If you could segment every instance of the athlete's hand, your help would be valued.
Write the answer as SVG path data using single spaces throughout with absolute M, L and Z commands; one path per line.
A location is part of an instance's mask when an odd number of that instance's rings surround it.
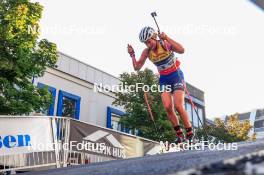
M 163 40 L 166 40 L 167 39 L 167 35 L 163 32 L 159 34 L 159 38 Z
M 132 46 L 128 44 L 127 49 L 127 50 L 130 55 L 131 56 L 135 54 L 134 50 Z

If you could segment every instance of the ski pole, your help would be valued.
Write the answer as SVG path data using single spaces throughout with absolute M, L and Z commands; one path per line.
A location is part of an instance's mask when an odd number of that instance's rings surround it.
M 158 34 L 160 34 L 160 30 L 157 22 L 155 16 L 156 18 L 157 14 L 156 12 L 152 12 L 151 15 L 153 18 L 155 22 L 158 29 Z
M 144 91 L 144 95 L 143 95 L 145 102 L 147 106 L 147 110 L 149 115 L 150 115 L 151 120 L 153 123 L 155 130 L 156 133 L 159 139 L 159 141 L 161 141 L 161 137 L 158 131 L 155 120 L 154 121 L 154 117 L 148 100 L 147 92 Z M 138 74 L 138 71 L 137 72 Z
M 198 109 L 195 104 L 194 104 L 190 94 L 188 90 L 187 89 L 185 81 L 184 81 L 179 72 L 178 71 L 178 75 L 180 78 L 184 87 L 185 91 L 186 92 L 189 99 L 192 107 L 196 114 L 198 118 L 199 123 L 200 121 L 201 126 L 205 126 L 204 125 L 201 120 L 198 112 Z M 207 129 L 204 129 L 206 137 L 207 136 L 208 138 L 209 135 L 206 130 Z
M 153 123 L 155 128 L 156 133 L 159 138 L 160 139 L 161 139 L 157 129 L 156 123 L 154 119 L 152 111 L 148 101 L 147 92 L 144 92 L 144 99 L 147 106 L 148 112 Z
M 160 35 L 160 29 L 155 17 L 157 16 L 157 13 L 156 12 L 152 12 L 151 15 L 153 18 L 158 29 L 158 35 Z M 159 37 L 160 41 L 160 43 L 165 50 L 168 51 L 168 49 L 166 45 L 165 45 L 163 40 Z

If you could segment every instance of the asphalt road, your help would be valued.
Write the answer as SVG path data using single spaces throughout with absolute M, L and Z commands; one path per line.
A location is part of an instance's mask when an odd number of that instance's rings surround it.
M 218 164 L 224 160 L 225 160 L 243 155 L 262 150 L 264 150 L 264 140 L 260 140 L 256 142 L 247 142 L 239 144 L 237 150 L 206 150 L 197 151 L 197 150 L 169 153 L 159 155 L 140 157 L 142 158 L 135 158 L 122 160 L 118 160 L 87 165 L 74 166 L 65 168 L 55 169 L 37 172 L 25 173 L 27 174 L 50 175 L 81 175 L 85 174 L 94 175 L 137 175 L 141 174 L 148 175 L 163 175 L 174 174 L 181 171 L 198 167 L 204 166 L 210 164 Z

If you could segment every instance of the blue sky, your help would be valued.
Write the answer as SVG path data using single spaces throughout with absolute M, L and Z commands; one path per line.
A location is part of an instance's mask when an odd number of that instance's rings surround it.
M 264 108 L 264 81 L 262 77 L 264 73 L 263 49 L 264 35 L 264 25 L 263 21 L 264 13 L 253 4 L 248 1 L 234 0 L 203 0 L 199 1 L 189 0 L 170 0 L 164 1 L 158 0 L 132 1 L 118 0 L 114 1 L 100 0 L 94 1 L 88 0 L 84 1 L 78 0 L 73 1 L 51 0 L 38 0 L 44 7 L 43 16 L 41 22 L 42 32 L 41 37 L 56 43 L 60 51 L 70 55 L 84 62 L 116 76 L 126 71 L 133 72 L 132 62 L 126 51 L 126 46 L 129 42 L 134 47 L 138 58 L 145 46 L 139 42 L 138 35 L 142 27 L 147 26 L 156 27 L 150 15 L 151 11 L 157 11 L 158 15 L 157 19 L 160 25 L 161 30 L 183 45 L 186 52 L 182 55 L 178 55 L 187 81 L 205 92 L 205 100 L 207 117 L 212 118 L 237 112 L 245 112 L 257 108 Z M 143 69 L 147 67 L 157 72 L 151 62 L 147 61 Z

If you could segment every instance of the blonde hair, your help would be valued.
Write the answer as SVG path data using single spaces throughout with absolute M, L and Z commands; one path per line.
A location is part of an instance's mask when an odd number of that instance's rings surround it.
M 157 40 L 158 33 L 157 35 L 156 31 L 154 34 L 153 32 L 153 36 L 150 38 Z

